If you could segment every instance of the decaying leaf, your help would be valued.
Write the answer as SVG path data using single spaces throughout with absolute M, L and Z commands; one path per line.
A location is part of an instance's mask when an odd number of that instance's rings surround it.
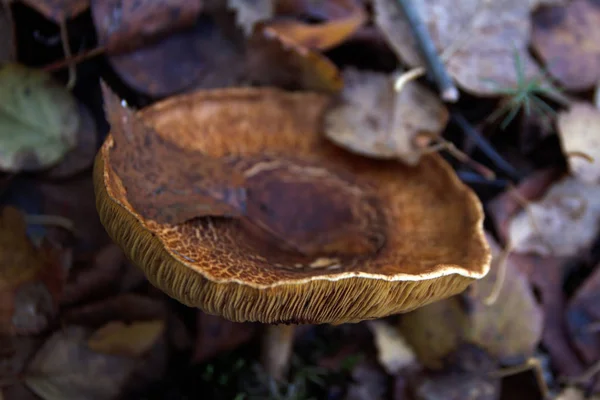
M 340 44 L 364 24 L 367 20 L 367 16 L 361 1 L 354 0 L 314 1 L 299 0 L 301 1 L 282 1 L 278 3 L 278 13 L 286 15 L 305 15 L 314 17 L 323 21 L 319 23 L 306 23 L 292 18 L 281 18 L 270 21 L 266 24 L 265 31 L 270 34 L 276 35 L 284 41 L 291 41 L 303 47 L 320 50 L 328 50 Z
M 58 23 L 67 19 L 75 17 L 89 8 L 90 4 L 90 0 L 21 0 L 21 1 L 37 11 L 53 22 Z
M 445 368 L 441 371 L 424 371 L 420 378 L 415 379 L 411 385 L 413 395 L 415 400 L 436 400 L 440 399 L 457 400 L 496 400 L 500 398 L 500 379 L 490 374 L 496 368 L 496 363 L 492 357 L 477 347 L 470 345 L 463 345 L 445 359 Z
M 34 392 L 45 400 L 72 399 L 90 399 L 107 400 L 116 398 L 135 366 L 137 359 L 94 352 L 85 344 L 90 331 L 82 327 L 71 326 L 57 332 L 49 338 L 35 356 L 29 365 L 25 374 L 26 385 Z
M 115 148 L 110 155 L 114 158 L 111 165 L 116 169 L 128 194 L 128 199 L 135 208 L 146 217 L 162 223 L 178 224 L 200 216 L 240 216 L 245 212 L 246 194 L 243 175 L 238 173 L 223 160 L 180 148 L 162 138 L 152 127 L 145 125 L 135 113 L 125 105 L 103 84 L 103 89 L 106 111 L 112 128 L 111 132 L 115 142 Z
M 64 178 L 72 176 L 92 166 L 97 150 L 98 141 L 96 125 L 93 117 L 86 107 L 82 104 L 78 104 L 78 108 L 80 117 L 80 121 L 79 128 L 77 132 L 76 146 L 73 150 L 69 151 L 59 163 L 45 172 L 46 176 L 50 178 Z
M 57 163 L 71 150 L 76 146 L 80 119 L 76 101 L 66 89 L 55 82 L 48 73 L 16 64 L 6 64 L 0 68 L 0 169 L 11 171 L 32 171 L 44 169 Z
M 527 79 L 532 78 L 538 74 L 538 68 L 527 50 L 531 26 L 529 14 L 534 2 L 518 0 L 498 0 L 494 1 L 472 0 L 426 0 L 412 2 L 426 25 L 438 50 L 446 60 L 446 66 L 450 74 L 463 89 L 481 96 L 493 95 L 517 86 L 520 74 Z M 376 24 L 385 35 L 391 46 L 401 59 L 412 67 L 425 65 L 416 45 L 405 18 L 395 0 L 374 0 Z M 524 71 L 517 71 L 515 67 L 515 53 L 520 57 Z
M 566 316 L 568 329 L 572 340 L 579 353 L 580 357 L 584 360 L 586 364 L 591 364 L 600 361 L 600 268 L 596 267 L 595 271 L 591 275 L 578 290 L 569 303 Z
M 534 14 L 533 20 L 532 45 L 545 63 L 548 71 L 555 78 L 566 88 L 572 90 L 584 90 L 592 88 L 600 78 L 600 8 L 595 0 L 574 0 L 563 6 L 543 8 Z
M 402 369 L 413 365 L 416 361 L 416 357 L 414 352 L 407 344 L 405 340 L 399 332 L 391 325 L 383 321 L 369 321 L 369 327 L 373 333 L 374 339 L 378 352 L 378 359 L 380 363 L 385 369 L 388 374 L 394 375 Z
M 56 312 L 63 278 L 62 267 L 52 251 L 35 247 L 26 234 L 26 226 L 23 216 L 17 209 L 10 207 L 3 207 L 0 218 L 0 334 L 25 334 L 38 333 L 45 329 Z
M 197 331 L 196 335 L 193 360 L 198 363 L 203 362 L 219 353 L 232 350 L 251 339 L 256 331 L 256 325 L 251 323 L 237 323 L 229 321 L 221 317 L 207 314 L 198 310 L 196 320 Z
M 570 169 L 576 178 L 586 183 L 592 184 L 596 184 L 600 183 L 600 137 L 598 133 L 600 130 L 600 110 L 589 104 L 585 103 L 578 103 L 572 106 L 570 110 L 561 112 L 558 117 L 558 133 L 560 138 L 563 151 L 567 157 Z
M 543 313 L 535 298 L 526 276 L 518 267 L 510 257 L 503 261 L 501 250 L 490 235 L 486 235 L 492 251 L 493 262 L 487 276 L 473 284 L 467 298 L 469 305 L 469 322 L 466 334 L 468 342 L 476 344 L 499 359 L 515 359 L 532 356 L 541 338 L 543 325 Z M 492 301 L 488 299 L 492 296 L 496 298 Z M 499 283 L 499 291 L 495 294 Z
M 387 382 L 387 377 L 383 371 L 374 363 L 366 361 L 362 361 L 352 370 L 352 377 L 354 382 L 349 385 L 344 400 L 384 400 L 385 398 Z
M 275 8 L 274 0 L 227 0 L 227 6 L 235 11 L 237 24 L 242 28 L 246 35 L 250 35 L 252 32 L 256 23 L 270 19 L 273 16 Z
M 152 320 L 148 321 L 136 321 L 129 324 L 126 324 L 121 321 L 111 321 L 104 325 L 93 333 L 89 338 L 87 342 L 89 348 L 97 353 L 116 355 L 131 357 L 139 357 L 146 353 L 156 342 L 165 329 L 165 324 L 164 320 Z
M 107 48 L 108 52 L 112 54 L 129 51 L 148 45 L 173 33 L 192 26 L 195 22 L 201 8 L 202 2 L 198 0 L 177 0 L 144 2 L 123 0 L 92 1 L 92 13 L 99 43 Z
M 533 253 L 545 256 L 575 256 L 590 246 L 600 229 L 600 186 L 585 184 L 572 177 L 567 177 L 556 183 L 551 187 L 540 201 L 528 204 L 528 212 L 524 209 L 512 219 L 509 228 L 509 239 L 514 251 L 522 253 Z
M 433 93 L 415 82 L 408 82 L 400 93 L 394 90 L 394 77 L 385 74 L 348 68 L 343 73 L 345 84 L 339 104 L 327 112 L 325 126 L 325 134 L 332 141 L 351 151 L 371 157 L 384 158 L 397 158 L 409 165 L 417 164 L 422 153 L 415 143 L 418 134 L 439 135 L 445 127 L 449 117 L 447 109 Z

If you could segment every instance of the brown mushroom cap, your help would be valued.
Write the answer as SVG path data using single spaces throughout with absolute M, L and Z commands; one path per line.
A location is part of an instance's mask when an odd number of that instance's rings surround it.
M 138 112 L 139 116 L 164 139 L 186 149 L 197 150 L 214 157 L 233 156 L 250 159 L 268 154 L 283 160 L 290 159 L 308 160 L 314 165 L 320 162 L 354 177 L 357 185 L 372 188 L 385 223 L 382 227 L 385 240 L 375 253 L 358 257 L 317 257 L 303 259 L 271 246 L 261 246 L 236 219 L 204 217 L 173 225 L 145 218 L 131 206 L 123 183 L 111 165 L 111 151 L 114 147 L 113 135 L 109 135 L 96 158 L 94 177 L 98 209 L 102 222 L 115 242 L 121 246 L 130 259 L 144 271 L 151 283 L 181 302 L 234 321 L 257 321 L 267 323 L 345 323 L 377 318 L 408 311 L 463 291 L 469 283 L 484 276 L 489 270 L 490 254 L 483 232 L 483 210 L 475 194 L 458 179 L 449 165 L 438 155 L 425 156 L 417 167 L 408 167 L 394 161 L 376 161 L 348 153 L 330 143 L 321 135 L 320 128 L 329 101 L 326 96 L 313 93 L 294 93 L 273 89 L 221 89 L 187 94 L 164 100 Z

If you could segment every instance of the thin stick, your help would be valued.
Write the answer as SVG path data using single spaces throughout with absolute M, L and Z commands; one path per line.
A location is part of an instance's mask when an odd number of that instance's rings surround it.
M 102 46 L 90 50 L 78 54 L 69 59 L 64 59 L 53 63 L 46 66 L 42 68 L 44 71 L 51 72 L 62 69 L 71 65 L 79 63 L 86 60 L 97 56 L 106 52 L 106 48 Z
M 66 20 L 63 16 L 59 21 L 60 34 L 61 38 L 61 42 L 64 54 L 66 59 L 71 60 L 72 56 L 66 23 Z M 76 80 L 76 68 L 73 63 L 69 63 L 68 66 L 69 77 L 68 81 L 66 85 L 67 89 L 71 90 L 75 86 Z
M 497 378 L 502 378 L 515 375 L 526 371 L 533 370 L 537 383 L 542 395 L 542 398 L 546 399 L 549 393 L 549 389 L 543 375 L 543 373 L 540 361 L 536 358 L 529 358 L 526 362 L 522 364 L 517 366 L 504 368 L 494 371 L 490 373 L 491 376 Z
M 497 273 L 496 279 L 493 283 L 492 289 L 487 297 L 483 298 L 483 305 L 490 306 L 496 303 L 503 286 L 506 278 L 507 266 L 507 260 L 512 250 L 512 246 L 510 242 L 509 242 L 502 251 L 499 256 L 496 263 Z
M 521 174 L 497 152 L 489 142 L 473 127 L 471 125 L 460 113 L 454 112 L 452 114 L 452 118 L 465 134 L 474 141 L 478 148 L 481 149 L 492 162 L 507 175 L 512 179 L 517 180 L 521 179 Z
M 439 89 L 442 100 L 449 102 L 456 102 L 459 97 L 459 92 L 448 73 L 437 51 L 427 28 L 418 14 L 411 0 L 396 0 L 402 10 L 418 44 L 418 47 L 427 65 L 427 69 L 432 75 Z

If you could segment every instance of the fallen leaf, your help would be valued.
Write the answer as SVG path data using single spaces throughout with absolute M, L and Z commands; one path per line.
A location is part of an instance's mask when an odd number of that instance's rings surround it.
M 596 85 L 600 77 L 600 8 L 595 0 L 573 0 L 562 6 L 543 8 L 533 15 L 532 46 L 544 62 L 549 73 L 560 82 L 562 86 L 570 90 L 584 90 L 589 89 Z
M 74 399 L 114 399 L 121 391 L 129 376 L 135 368 L 136 358 L 117 356 L 95 352 L 86 345 L 86 340 L 91 332 L 83 327 L 70 326 L 58 331 L 49 338 L 35 356 L 29 365 L 25 374 L 25 383 L 32 391 L 45 400 Z
M 361 1 L 351 0 L 322 1 L 318 2 L 302 0 L 293 0 L 278 2 L 278 13 L 281 17 L 266 23 L 265 32 L 278 36 L 283 40 L 293 42 L 302 47 L 324 51 L 332 48 L 340 44 L 361 27 L 367 20 L 367 15 Z M 285 18 L 280 14 L 304 15 L 323 20 L 319 23 L 306 23 L 294 18 Z
M 233 350 L 242 344 L 250 340 L 256 331 L 256 325 L 251 323 L 235 323 L 218 316 L 211 315 L 198 311 L 196 314 L 196 323 L 197 329 L 194 350 L 193 361 L 197 363 L 203 362 L 220 353 Z
M 497 367 L 495 361 L 488 354 L 474 346 L 464 344 L 448 357 L 445 362 L 447 366 L 441 371 L 425 371 L 420 378 L 415 379 L 412 384 L 412 392 L 415 400 L 495 400 L 500 398 L 500 379 L 489 374 Z
M 415 142 L 419 134 L 438 135 L 444 130 L 449 117 L 447 110 L 434 93 L 414 82 L 408 82 L 400 93 L 394 91 L 394 77 L 381 73 L 348 68 L 343 71 L 344 86 L 339 104 L 328 111 L 325 120 L 325 135 L 335 143 L 351 151 L 367 156 L 379 158 L 397 158 L 409 165 L 416 165 L 422 154 L 422 149 L 418 148 Z
M 20 0 L 25 4 L 42 14 L 46 18 L 56 23 L 75 17 L 87 10 L 90 5 L 90 0 Z
M 46 328 L 56 313 L 64 274 L 62 267 L 56 254 L 50 249 L 36 247 L 29 239 L 26 234 L 26 226 L 23 215 L 16 209 L 12 207 L 4 207 L 0 216 L 0 333 L 12 335 L 17 334 L 37 334 Z
M 93 163 L 98 147 L 98 142 L 97 131 L 95 121 L 88 109 L 82 104 L 78 104 L 80 119 L 79 128 L 77 132 L 76 146 L 73 150 L 69 151 L 59 163 L 45 172 L 45 176 L 51 179 L 60 179 L 69 177 L 81 172 L 91 167 Z
M 53 81 L 50 75 L 40 70 L 33 69 L 16 64 L 6 64 L 0 68 L 0 168 L 9 171 L 33 171 L 45 169 L 56 164 L 71 150 L 76 146 L 80 119 L 76 101 L 66 89 Z
M 477 95 L 486 96 L 500 94 L 507 89 L 518 87 L 520 75 L 526 79 L 530 79 L 538 75 L 539 70 L 527 49 L 530 29 L 530 12 L 533 2 L 517 0 L 482 1 L 478 0 L 425 0 L 412 3 L 428 29 L 439 53 L 450 51 L 445 64 L 449 73 L 463 89 Z M 402 60 L 412 67 L 426 66 L 406 20 L 395 0 L 374 0 L 375 22 L 385 35 L 390 45 Z M 517 53 L 523 65 L 522 72 L 515 69 L 515 57 Z
M 583 391 L 582 390 L 575 387 L 568 387 L 563 390 L 560 393 L 555 399 L 556 400 L 585 400 L 585 396 Z
M 190 27 L 195 24 L 203 3 L 199 0 L 177 0 L 142 2 L 131 0 L 111 0 L 109 1 L 93 1 L 91 10 L 98 38 L 99 44 L 106 47 L 110 55 L 133 50 L 155 42 L 174 33 Z
M 98 353 L 134 357 L 140 357 L 151 349 L 165 330 L 165 324 L 164 320 L 152 320 L 148 321 L 138 321 L 128 324 L 126 324 L 121 321 L 111 321 L 104 325 L 93 333 L 89 338 L 87 342 L 89 348 Z
M 597 266 L 594 271 L 577 291 L 568 304 L 566 316 L 567 324 L 571 339 L 578 351 L 580 356 L 587 364 L 591 364 L 600 360 L 600 268 Z
M 5 2 L 0 2 L 0 38 L 4 38 L 0 42 L 0 64 L 7 62 L 15 61 L 16 55 L 14 26 L 8 13 L 11 12 L 9 5 Z
M 526 201 L 532 201 L 541 198 L 553 182 L 560 176 L 561 172 L 559 169 L 551 168 L 535 171 L 528 176 L 521 180 L 516 188 L 510 188 L 493 199 L 487 205 L 488 211 L 500 238 L 503 243 L 507 243 L 510 223 L 513 217 L 519 213 L 523 208 L 523 203 L 518 199 L 523 199 Z
M 347 388 L 347 393 L 344 400 L 382 400 L 386 398 L 387 384 L 387 375 L 374 363 L 367 361 L 362 361 L 353 369 L 352 374 L 353 383 L 350 383 Z
M 500 360 L 507 360 L 531 357 L 537 347 L 542 335 L 543 323 L 543 312 L 537 302 L 526 276 L 509 256 L 502 265 L 501 250 L 490 235 L 486 236 L 490 246 L 493 258 L 489 273 L 483 278 L 475 282 L 466 296 L 469 306 L 469 322 L 466 332 L 466 340 L 477 345 Z M 500 278 L 501 286 L 494 302 L 489 305 L 488 298 L 493 295 Z M 499 277 L 503 268 L 502 278 Z
M 92 264 L 88 266 L 76 266 L 69 272 L 69 279 L 66 284 L 61 301 L 61 305 L 73 305 L 89 299 L 98 296 L 111 287 L 118 285 L 119 276 L 119 272 L 125 261 L 125 256 L 120 248 L 115 244 L 111 244 L 106 246 L 98 252 Z
M 273 15 L 274 11 L 274 0 L 227 0 L 227 6 L 231 9 L 235 11 L 236 17 L 236 22 L 243 30 L 248 37 L 252 33 L 256 23 L 270 19 Z
M 585 183 L 594 184 L 600 183 L 600 139 L 597 134 L 600 129 L 600 110 L 586 103 L 577 103 L 572 106 L 570 110 L 560 112 L 557 119 L 558 132 L 563 152 L 567 155 L 567 159 L 571 171 L 575 177 Z M 586 158 L 591 156 L 591 160 Z
M 178 224 L 197 217 L 206 216 L 240 216 L 245 213 L 246 203 L 246 191 L 244 185 L 244 177 L 223 160 L 185 149 L 165 140 L 152 127 L 148 126 L 130 109 L 125 105 L 103 84 L 103 91 L 106 111 L 111 127 L 111 132 L 115 148 L 111 153 L 111 165 L 122 182 L 127 193 L 128 200 L 137 211 L 147 218 L 153 219 L 160 223 Z
M 529 213 L 523 210 L 512 219 L 509 229 L 510 242 L 514 251 L 521 253 L 534 253 L 543 256 L 573 256 L 588 248 L 592 243 L 600 228 L 600 186 L 587 185 L 571 177 L 567 177 L 556 183 L 550 188 L 541 200 L 528 204 Z
M 458 348 L 463 341 L 465 328 L 468 323 L 468 318 L 458 297 L 454 296 L 448 299 L 432 303 L 416 310 L 402 315 L 399 326 L 400 331 L 414 351 L 420 363 L 431 369 L 438 369 L 443 367 L 443 360 Z
M 405 340 L 399 332 L 394 327 L 383 321 L 369 321 L 368 325 L 373 334 L 379 362 L 385 369 L 388 374 L 393 375 L 397 374 L 401 369 L 406 368 L 412 365 L 416 362 L 416 357 L 413 351 L 407 344 Z

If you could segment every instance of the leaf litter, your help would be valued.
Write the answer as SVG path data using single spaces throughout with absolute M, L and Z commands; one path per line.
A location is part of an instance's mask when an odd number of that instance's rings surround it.
M 232 0 L 228 1 L 96 2 L 76 1 L 28 2 L 0 9 L 0 61 L 11 82 L 0 85 L 0 93 L 11 93 L 0 109 L 0 165 L 0 201 L 17 207 L 2 209 L 0 239 L 3 246 L 0 279 L 1 356 L 0 393 L 5 399 L 104 398 L 157 396 L 251 399 L 257 393 L 267 399 L 332 398 L 355 399 L 503 399 L 514 394 L 531 399 L 550 388 L 553 399 L 592 399 L 600 393 L 598 374 L 598 238 L 597 97 L 598 78 L 596 38 L 598 10 L 592 0 L 554 1 L 413 1 L 451 77 L 463 92 L 459 102 L 447 108 L 423 78 L 426 65 L 396 1 Z M 490 273 L 461 294 L 396 318 L 341 327 L 301 327 L 295 352 L 308 366 L 293 368 L 288 380 L 275 384 L 248 367 L 255 362 L 254 348 L 262 333 L 254 324 L 236 324 L 183 307 L 152 287 L 108 237 L 97 218 L 91 179 L 93 157 L 104 136 L 100 78 L 110 82 L 132 107 L 113 97 L 112 117 L 132 141 L 115 141 L 124 167 L 133 152 L 149 150 L 148 165 L 156 158 L 172 158 L 167 178 L 186 193 L 195 177 L 206 179 L 222 174 L 235 180 L 221 160 L 208 160 L 179 147 L 164 151 L 159 129 L 140 125 L 136 108 L 172 94 L 211 88 L 259 86 L 327 92 L 334 100 L 322 128 L 324 139 L 364 157 L 395 159 L 411 167 L 437 141 L 451 140 L 466 157 L 453 161 L 454 166 L 470 158 L 488 166 L 490 153 L 461 134 L 453 120 L 462 113 L 501 156 L 523 170 L 524 179 L 506 180 L 502 169 L 491 168 L 474 186 L 502 248 L 487 234 L 495 255 Z M 189 208 L 178 216 L 168 205 L 147 203 L 156 217 L 184 221 L 197 214 L 194 197 L 182 196 Z M 52 76 L 36 67 L 48 63 L 77 68 L 78 80 L 72 93 L 62 85 L 63 71 L 51 67 Z M 540 388 L 535 393 L 505 377 L 534 367 Z M 37 22 L 23 23 L 23 10 L 31 7 L 56 26 L 49 36 Z M 130 193 L 143 203 L 159 186 L 138 191 L 133 178 Z M 537 140 L 520 147 L 525 135 L 524 119 Z M 70 231 L 51 225 L 60 218 L 75 228 Z M 230 215 L 217 196 L 213 211 Z M 324 336 L 328 356 L 320 355 L 317 343 Z M 17 37 L 9 27 L 8 15 L 16 21 Z M 24 51 L 32 37 L 37 51 Z M 309 373 L 312 363 L 326 368 Z M 142 140 L 149 137 L 157 146 L 146 146 Z M 345 336 L 326 336 L 343 330 Z M 358 363 L 345 361 L 358 355 Z

